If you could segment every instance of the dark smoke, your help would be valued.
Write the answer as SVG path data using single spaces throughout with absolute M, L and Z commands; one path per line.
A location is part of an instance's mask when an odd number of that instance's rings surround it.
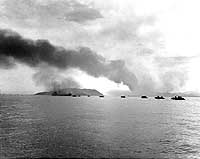
M 8 68 L 14 66 L 16 62 L 24 63 L 32 67 L 38 67 L 40 64 L 45 63 L 52 67 L 55 67 L 61 70 L 65 70 L 69 68 L 77 68 L 86 72 L 90 75 L 97 77 L 104 76 L 113 81 L 117 83 L 123 83 L 128 86 L 132 91 L 137 84 L 137 80 L 134 74 L 127 69 L 124 62 L 120 60 L 110 61 L 106 61 L 106 59 L 92 51 L 88 48 L 82 47 L 76 50 L 66 50 L 65 48 L 52 45 L 51 43 L 46 40 L 36 40 L 36 41 L 24 38 L 17 33 L 9 30 L 0 30 L 0 62 L 2 62 L 0 66 L 3 66 Z

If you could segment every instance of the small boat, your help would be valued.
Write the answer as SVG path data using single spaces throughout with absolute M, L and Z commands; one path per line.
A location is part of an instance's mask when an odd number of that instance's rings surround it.
M 98 97 L 103 98 L 105 97 L 102 95 Z
M 141 96 L 141 98 L 149 98 L 146 96 Z
M 77 97 L 77 95 L 72 95 L 72 97 Z
M 186 99 L 181 96 L 175 96 L 170 99 L 175 100 L 184 100 Z
M 63 93 L 60 93 L 55 91 L 50 95 L 55 96 L 72 96 L 72 94 L 70 93 L 65 93 L 67 94 Z
M 126 98 L 126 96 L 122 95 L 121 98 Z
M 55 90 L 52 94 L 52 96 L 58 96 L 58 94 Z
M 166 99 L 162 96 L 156 96 L 155 99 Z

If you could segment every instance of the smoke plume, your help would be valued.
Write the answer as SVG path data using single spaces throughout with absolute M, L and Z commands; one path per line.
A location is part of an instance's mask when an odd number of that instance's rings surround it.
M 36 85 L 40 86 L 44 86 L 46 90 L 50 91 L 53 90 L 57 90 L 67 88 L 80 88 L 80 86 L 73 78 L 69 77 L 65 77 L 58 69 L 45 65 L 41 65 L 39 68 L 39 69 L 33 76 L 33 78 L 36 83 Z
M 127 69 L 124 62 L 120 60 L 108 61 L 103 57 L 97 54 L 88 48 L 84 47 L 81 47 L 75 50 L 68 50 L 62 47 L 52 45 L 49 41 L 45 40 L 36 40 L 36 41 L 24 38 L 17 33 L 9 30 L 0 30 L 0 62 L 3 61 L 0 66 L 3 66 L 7 68 L 14 66 L 16 62 L 20 62 L 32 67 L 38 67 L 43 63 L 47 64 L 52 67 L 54 67 L 60 70 L 65 70 L 71 68 L 77 68 L 88 73 L 90 75 L 97 77 L 103 76 L 117 83 L 123 83 L 128 86 L 132 91 L 134 88 L 137 84 L 137 80 L 134 74 Z M 35 76 L 41 77 L 40 79 L 46 76 L 41 76 L 42 72 L 38 72 Z

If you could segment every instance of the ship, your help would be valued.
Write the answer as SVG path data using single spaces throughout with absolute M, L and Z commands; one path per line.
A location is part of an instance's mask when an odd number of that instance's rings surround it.
M 156 96 L 155 99 L 166 99 L 162 96 Z
M 148 98 L 148 97 L 143 95 L 143 96 L 140 97 L 142 98 Z
M 186 99 L 181 96 L 175 96 L 170 99 L 175 100 L 184 100 Z

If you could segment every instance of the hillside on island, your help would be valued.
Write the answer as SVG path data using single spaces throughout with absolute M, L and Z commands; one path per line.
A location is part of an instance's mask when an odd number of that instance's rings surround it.
M 67 88 L 65 89 L 61 89 L 53 91 L 45 92 L 41 92 L 34 94 L 37 95 L 47 95 L 62 96 L 70 96 L 74 95 L 79 96 L 102 96 L 103 94 L 98 91 L 94 89 L 85 89 L 71 88 Z

